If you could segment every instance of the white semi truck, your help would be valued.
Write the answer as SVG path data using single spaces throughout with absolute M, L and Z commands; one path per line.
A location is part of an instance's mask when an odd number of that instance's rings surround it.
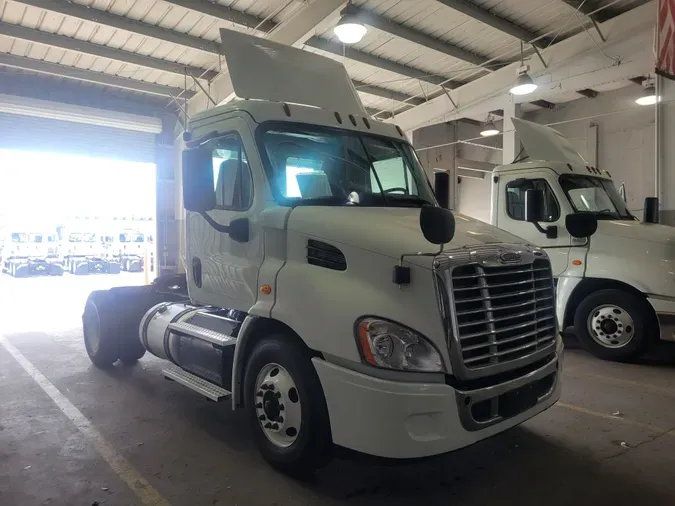
M 61 230 L 60 253 L 66 270 L 72 274 L 78 275 L 99 274 L 119 274 L 120 270 L 120 265 L 116 261 L 105 258 L 104 250 L 104 246 L 99 235 L 95 232 L 88 228 L 68 227 Z
M 151 252 L 145 250 L 150 248 L 146 235 L 138 230 L 129 228 L 105 236 L 105 242 L 106 256 L 120 265 L 121 270 L 132 272 L 141 272 L 144 267 L 144 261 L 146 253 L 150 259 Z
M 451 212 L 439 205 L 415 153 L 398 127 L 369 119 L 342 65 L 330 59 L 243 34 L 221 29 L 223 51 L 238 99 L 192 117 L 182 161 L 183 202 L 186 212 L 186 276 L 161 276 L 151 285 L 92 292 L 83 311 L 84 342 L 92 362 L 99 367 L 134 363 L 147 351 L 167 361 L 163 375 L 213 401 L 230 400 L 233 409 L 245 409 L 260 453 L 276 468 L 292 473 L 314 469 L 328 460 L 335 445 L 377 456 L 399 459 L 429 456 L 459 449 L 519 424 L 553 405 L 560 396 L 563 346 L 556 325 L 553 277 L 547 253 L 495 227 L 475 221 L 455 220 Z M 570 214 L 566 229 L 573 236 L 588 237 L 597 225 L 594 215 Z
M 63 267 L 59 265 L 56 250 L 56 235 L 52 233 L 35 232 L 40 227 L 13 226 L 7 228 L 3 233 L 2 242 L 0 249 L 0 259 L 3 271 L 15 277 L 24 277 L 46 275 L 52 275 L 59 276 L 63 274 Z
M 658 339 L 675 342 L 675 228 L 658 224 L 658 202 L 652 198 L 647 198 L 642 222 L 629 211 L 615 186 L 610 172 L 591 167 L 564 137 L 552 128 L 514 118 L 514 124 L 526 154 L 518 163 L 496 167 L 492 175 L 491 224 L 500 228 L 544 249 L 549 256 L 557 286 L 557 316 L 560 327 L 564 330 L 571 327 L 583 346 L 596 356 L 611 360 L 632 360 L 642 353 Z M 598 232 L 589 239 L 576 239 L 565 229 L 566 216 L 580 212 L 594 215 L 598 221 Z M 538 212 L 540 219 L 533 224 L 525 219 L 526 196 L 529 190 L 535 190 L 539 195 Z

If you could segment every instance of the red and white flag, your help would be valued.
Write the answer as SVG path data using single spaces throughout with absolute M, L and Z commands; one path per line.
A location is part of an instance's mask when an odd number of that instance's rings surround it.
M 658 5 L 657 42 L 657 53 L 656 70 L 657 74 L 675 80 L 675 0 L 659 0 Z

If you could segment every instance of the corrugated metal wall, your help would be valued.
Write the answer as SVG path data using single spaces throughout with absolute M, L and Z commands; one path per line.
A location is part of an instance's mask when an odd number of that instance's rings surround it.
M 154 134 L 93 125 L 4 113 L 0 113 L 0 149 L 13 149 L 29 151 L 45 151 L 142 162 L 155 163 L 155 138 Z

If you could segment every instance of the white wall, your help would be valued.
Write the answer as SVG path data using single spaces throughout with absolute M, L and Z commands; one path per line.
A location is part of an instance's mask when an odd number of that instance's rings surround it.
M 413 137 L 413 143 L 418 152 L 421 161 L 431 178 L 433 169 L 444 169 L 451 173 L 450 208 L 460 213 L 485 221 L 489 221 L 491 180 L 488 174 L 463 170 L 456 167 L 457 159 L 465 159 L 496 164 L 501 163 L 501 136 L 485 139 L 480 137 L 481 127 L 461 122 L 451 124 L 441 124 L 428 127 L 415 131 Z M 457 139 L 476 139 L 470 142 L 487 145 L 498 149 L 489 149 L 464 143 L 459 143 L 428 150 L 424 147 L 448 143 L 453 143 Z M 462 173 L 474 177 L 462 177 Z M 474 179 L 482 176 L 482 179 Z
M 589 119 L 556 125 L 551 125 L 572 141 L 575 146 L 584 157 L 590 157 L 589 126 L 595 124 L 598 130 L 597 155 L 599 168 L 610 172 L 617 187 L 622 183 L 626 184 L 629 209 L 641 217 L 645 197 L 654 196 L 655 180 L 655 121 L 654 108 L 637 106 L 634 102 L 641 92 L 640 86 L 632 85 L 612 92 L 600 93 L 596 99 L 582 99 L 558 106 L 552 110 L 542 110 L 526 115 L 525 119 L 545 124 L 592 116 L 597 116 Z
M 450 172 L 450 208 L 454 210 L 455 196 L 455 186 L 453 182 L 455 179 L 455 149 L 454 145 L 441 147 L 432 149 L 424 149 L 429 146 L 435 146 L 446 143 L 452 143 L 455 139 L 455 126 L 448 124 L 441 124 L 417 130 L 413 134 L 413 145 L 416 149 L 420 160 L 433 186 L 434 178 L 434 169 L 440 169 Z

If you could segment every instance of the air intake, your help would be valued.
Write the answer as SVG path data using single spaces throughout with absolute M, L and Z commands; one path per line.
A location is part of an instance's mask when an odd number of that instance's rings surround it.
M 320 241 L 313 240 L 309 239 L 307 247 L 307 260 L 309 264 L 340 271 L 345 271 L 347 267 L 344 255 L 338 248 Z

